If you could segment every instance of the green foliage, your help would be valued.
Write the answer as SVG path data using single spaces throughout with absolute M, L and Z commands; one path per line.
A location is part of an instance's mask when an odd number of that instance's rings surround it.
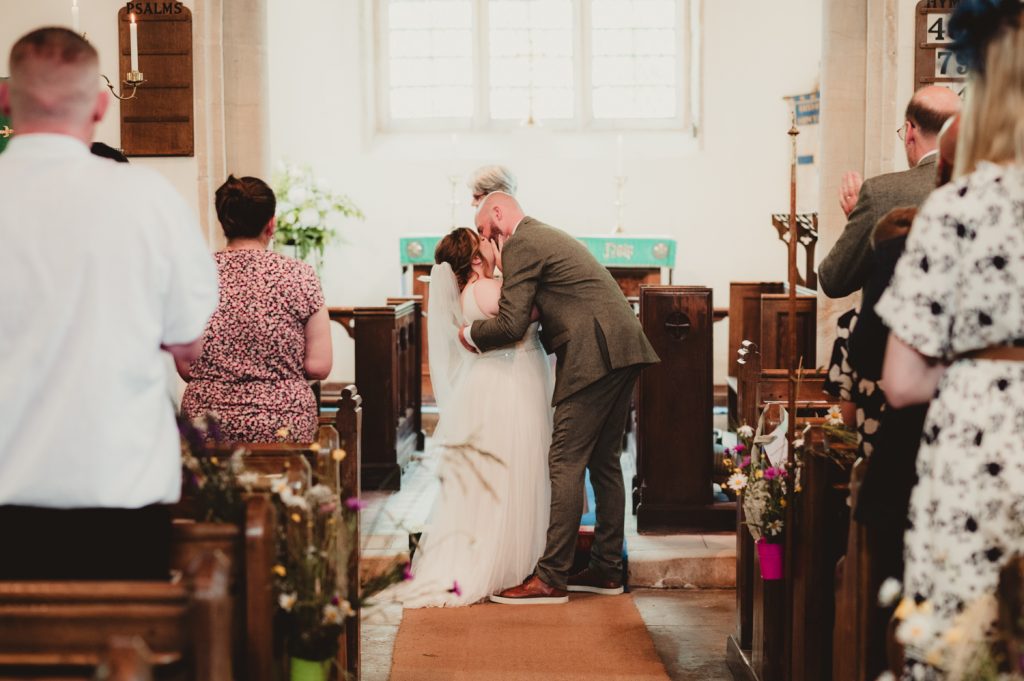
M 274 177 L 273 188 L 278 202 L 276 215 L 277 219 L 276 244 L 293 247 L 298 258 L 303 260 L 311 253 L 317 253 L 319 264 L 327 244 L 338 237 L 336 225 L 340 218 L 348 217 L 364 219 L 363 213 L 349 197 L 333 191 L 325 179 L 315 177 L 309 166 L 280 163 Z

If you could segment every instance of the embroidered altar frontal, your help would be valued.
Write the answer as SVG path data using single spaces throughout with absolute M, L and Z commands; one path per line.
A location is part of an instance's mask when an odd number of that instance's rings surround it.
M 673 268 L 675 264 L 676 250 L 676 240 L 661 236 L 616 236 L 583 236 L 577 238 L 582 242 L 601 264 L 607 267 L 656 267 Z M 402 266 L 415 265 L 432 265 L 435 247 L 443 235 L 404 237 L 400 239 L 400 258 Z

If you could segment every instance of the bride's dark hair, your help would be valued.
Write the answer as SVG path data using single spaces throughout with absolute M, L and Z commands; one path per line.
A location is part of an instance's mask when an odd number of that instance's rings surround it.
M 434 256 L 436 265 L 446 262 L 451 266 L 456 278 L 460 291 L 464 289 L 472 273 L 472 266 L 473 260 L 479 252 L 479 239 L 470 229 L 461 227 L 454 230 L 440 240 L 436 248 Z

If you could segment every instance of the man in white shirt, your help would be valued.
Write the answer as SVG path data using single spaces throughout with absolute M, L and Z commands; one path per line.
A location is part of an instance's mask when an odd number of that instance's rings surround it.
M 108 104 L 107 92 L 100 92 L 97 53 L 90 44 L 69 30 L 48 27 L 22 37 L 11 50 L 8 82 L 0 86 L 0 107 L 11 119 L 16 134 L 0 158 L 0 542 L 0 579 L 91 578 L 166 578 L 170 525 L 168 505 L 179 499 L 181 480 L 180 449 L 161 347 L 182 360 L 198 357 L 204 328 L 217 303 L 217 274 L 194 215 L 169 183 L 152 171 L 92 156 L 88 146 Z

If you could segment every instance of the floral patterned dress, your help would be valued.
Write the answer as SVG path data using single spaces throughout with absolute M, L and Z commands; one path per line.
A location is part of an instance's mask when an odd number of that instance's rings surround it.
M 837 337 L 834 343 L 824 390 L 829 395 L 840 400 L 854 403 L 856 407 L 856 427 L 860 451 L 866 456 L 870 456 L 874 450 L 881 416 L 885 406 L 885 399 L 876 382 L 860 375 L 851 364 L 849 356 L 849 341 L 858 319 L 857 309 L 851 309 L 837 319 Z
M 1024 552 L 1024 457 L 1020 450 L 1024 429 L 1024 362 L 981 360 L 958 358 L 964 353 L 992 346 L 1020 344 L 1024 336 L 1024 167 L 984 164 L 971 174 L 936 190 L 926 201 L 916 219 L 891 285 L 875 308 L 893 334 L 925 355 L 950 362 L 928 411 L 917 462 L 918 483 L 910 499 L 910 528 L 906 533 L 904 597 L 927 606 L 915 610 L 916 621 L 902 632 L 910 662 L 905 679 L 943 679 L 944 673 L 923 661 L 942 663 L 936 647 L 960 611 L 996 588 L 1000 568 L 1014 552 Z
M 232 441 L 261 442 L 289 441 L 308 442 L 316 439 L 318 417 L 314 395 L 304 375 L 305 324 L 325 303 L 318 277 L 309 265 L 273 252 L 260 250 L 226 250 L 215 255 L 219 272 L 220 302 L 206 329 L 202 354 L 191 366 L 191 378 L 182 400 L 182 412 L 191 418 L 211 412 L 217 415 L 225 438 Z M 289 433 L 282 438 L 277 432 L 286 427 Z

